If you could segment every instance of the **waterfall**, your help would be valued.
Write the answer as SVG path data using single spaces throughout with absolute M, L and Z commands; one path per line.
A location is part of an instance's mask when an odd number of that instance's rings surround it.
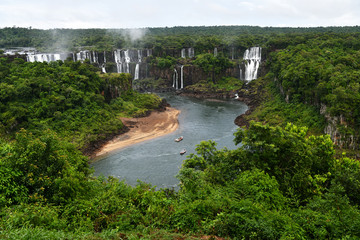
M 214 56 L 216 57 L 218 55 L 218 51 L 216 47 L 214 49 Z
M 193 58 L 195 56 L 194 52 L 194 48 L 189 48 L 188 50 L 188 54 L 189 58 Z
M 105 73 L 106 73 L 106 68 L 105 70 L 106 62 L 106 53 L 104 50 L 104 63 L 102 65 L 102 72 Z
M 121 55 L 121 50 L 118 49 L 114 51 L 114 57 L 117 68 L 117 73 L 121 73 L 123 72 L 122 69 L 122 63 L 123 65 Z
M 184 47 L 181 51 L 181 58 L 185 58 L 186 57 L 185 52 L 186 51 Z
M 138 62 L 141 63 L 142 59 L 142 57 L 141 50 L 137 50 L 138 56 Z
M 151 49 L 147 49 L 147 57 L 152 55 L 152 50 Z
M 104 56 L 100 55 L 103 53 L 94 51 L 84 50 L 76 52 L 70 53 L 42 53 L 28 52 L 26 56 L 28 62 L 48 62 L 61 60 L 64 61 L 69 57 L 71 57 L 73 61 L 80 61 L 82 62 L 90 60 L 90 63 L 95 64 L 99 67 L 101 71 L 105 73 L 108 62 L 113 61 L 116 65 L 116 69 L 117 73 L 131 73 L 135 79 L 139 79 L 146 76 L 147 74 L 147 65 L 144 61 L 144 57 L 148 57 L 152 55 L 152 49 L 118 49 L 113 51 L 113 53 L 109 59 L 110 54 L 105 51 L 103 52 Z M 185 56 L 186 54 L 186 48 L 185 50 Z M 143 73 L 145 76 L 141 76 Z M 180 85 L 180 82 L 177 84 Z
M 137 50 L 138 56 L 138 61 L 135 68 L 134 80 L 140 79 L 139 78 L 139 71 L 141 60 L 142 62 L 141 50 Z
M 173 82 L 173 86 L 171 87 L 178 89 L 178 74 L 176 69 L 174 67 Z
M 129 50 L 126 50 L 124 51 L 125 59 L 126 68 L 124 72 L 129 73 L 130 73 L 130 71 L 129 64 L 131 60 L 129 56 Z
M 139 78 L 139 63 L 137 63 L 135 69 L 134 80 L 140 79 Z
M 245 51 L 243 59 L 246 61 L 245 64 L 245 79 L 246 81 L 250 81 L 256 79 L 257 77 L 258 70 L 261 60 L 261 48 L 259 47 L 253 47 L 249 49 L 248 49 Z
M 90 56 L 90 55 L 88 51 L 81 51 L 77 53 L 76 54 L 76 61 L 80 61 L 82 62 L 87 59 L 90 59 L 91 61 Z
M 181 87 L 179 88 L 183 89 L 184 85 L 183 82 L 183 67 L 184 67 L 182 64 L 181 69 Z
M 92 53 L 92 60 L 93 58 L 92 62 L 94 63 L 98 63 L 98 56 L 96 52 L 94 50 Z
M 30 62 L 48 62 L 60 60 L 66 60 L 66 54 L 58 54 L 60 53 L 52 54 L 43 53 L 41 54 L 31 54 L 27 55 L 27 61 Z

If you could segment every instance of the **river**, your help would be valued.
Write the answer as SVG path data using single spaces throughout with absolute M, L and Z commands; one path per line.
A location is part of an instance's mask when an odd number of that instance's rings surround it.
M 179 128 L 174 132 L 158 138 L 142 142 L 117 151 L 116 150 L 98 160 L 89 166 L 95 169 L 94 176 L 113 176 L 118 178 L 133 186 L 137 184 L 138 179 L 145 182 L 150 183 L 158 188 L 177 188 L 178 181 L 175 176 L 177 175 L 183 161 L 190 154 L 195 152 L 196 145 L 205 140 L 214 140 L 217 144 L 218 149 L 225 147 L 232 150 L 236 147 L 233 141 L 234 137 L 233 134 L 238 127 L 234 123 L 235 118 L 247 110 L 246 104 L 236 100 L 211 100 L 199 99 L 171 94 L 158 94 L 162 97 L 173 107 L 181 110 L 179 117 Z M 182 135 L 185 138 L 180 142 L 175 142 L 174 139 Z M 182 155 L 179 154 L 182 149 L 186 149 L 186 154 Z

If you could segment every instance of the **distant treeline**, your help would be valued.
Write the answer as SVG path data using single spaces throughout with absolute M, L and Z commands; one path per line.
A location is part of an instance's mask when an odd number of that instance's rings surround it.
M 308 34 L 335 33 L 347 34 L 360 32 L 360 26 L 346 27 L 325 27 L 303 28 L 277 27 L 237 26 L 211 26 L 183 27 L 162 28 L 117 29 L 51 29 L 47 30 L 15 27 L 8 27 L 0 29 L 0 48 L 23 47 L 34 47 L 40 50 L 46 51 L 57 50 L 70 50 L 82 48 L 87 48 L 93 50 L 110 50 L 116 48 L 135 47 L 154 48 L 160 45 L 175 48 L 203 46 L 204 45 L 209 48 L 214 47 L 231 46 L 235 47 L 239 46 L 245 48 L 255 45 L 264 44 L 273 38 L 282 37 L 287 34 L 292 36 Z

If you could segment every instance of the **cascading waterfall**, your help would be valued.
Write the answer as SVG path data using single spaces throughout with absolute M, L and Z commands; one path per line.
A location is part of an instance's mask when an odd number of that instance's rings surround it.
M 106 73 L 105 64 L 106 66 L 106 53 L 104 50 L 104 62 L 102 66 L 102 72 L 105 73 Z
M 135 68 L 134 80 L 139 79 L 139 71 L 141 60 L 142 62 L 141 50 L 139 50 L 137 51 L 138 55 L 138 61 Z
M 138 56 L 138 62 L 141 63 L 142 61 L 142 54 L 141 50 L 137 50 Z
M 181 81 L 181 84 L 180 89 L 183 89 L 184 85 L 183 80 L 183 67 L 185 66 L 181 65 L 181 76 L 180 74 L 181 78 L 180 77 Z
M 147 49 L 146 50 L 142 50 L 138 49 L 139 50 L 125 49 L 127 50 L 121 49 L 116 49 L 113 54 L 115 63 L 116 63 L 117 73 L 132 73 L 134 77 L 134 81 L 136 79 L 140 79 L 140 68 L 145 65 L 145 68 L 147 68 L 147 64 L 142 64 L 144 55 L 146 57 L 151 56 L 151 50 Z M 132 63 L 136 64 L 134 72 L 130 70 L 130 64 Z
M 181 51 L 181 58 L 186 58 L 185 52 L 186 54 L 186 50 L 184 47 Z
M 116 65 L 116 71 L 119 73 L 132 73 L 135 79 L 140 79 L 142 73 L 148 74 L 147 67 L 148 67 L 146 63 L 143 64 L 143 57 L 148 57 L 152 55 L 152 49 L 146 49 L 141 50 L 137 49 L 118 49 L 113 52 L 112 58 L 109 59 L 109 55 L 106 56 L 106 52 L 104 52 L 103 62 L 98 56 L 102 54 L 95 51 L 83 50 L 76 53 L 40 53 L 32 52 L 27 53 L 27 62 L 33 62 L 37 61 L 42 62 L 48 62 L 60 60 L 65 61 L 68 57 L 72 57 L 73 60 L 82 62 L 89 58 L 91 63 L 95 63 L 103 72 L 106 72 L 106 62 L 114 61 Z M 243 57 L 243 62 L 239 67 L 241 81 L 242 80 L 250 81 L 257 78 L 259 68 L 261 61 L 261 53 L 262 49 L 259 47 L 253 47 L 246 50 Z M 179 64 L 177 73 L 174 72 L 173 81 L 173 85 L 178 89 L 184 87 L 183 77 L 183 69 Z M 189 47 L 181 49 L 181 58 L 194 58 L 194 48 Z M 229 58 L 234 59 L 238 57 L 236 48 L 231 47 L 228 56 Z M 219 49 L 215 48 L 213 49 L 215 57 L 218 53 Z M 174 81 L 175 77 L 177 81 Z
M 109 59 L 109 55 L 104 51 L 104 56 L 102 57 L 100 52 L 100 58 L 104 58 L 99 60 L 99 53 L 95 51 L 83 50 L 78 52 L 62 53 L 36 53 L 35 51 L 31 52 L 26 52 L 26 57 L 28 62 L 48 62 L 60 60 L 64 61 L 70 56 L 74 62 L 79 61 L 83 62 L 88 59 L 92 64 L 96 64 L 100 68 L 102 72 L 106 73 L 106 64 L 110 61 L 114 61 L 116 65 L 116 71 L 119 73 L 132 73 L 135 79 L 140 79 L 141 72 L 140 71 L 142 67 L 147 69 L 147 65 L 145 62 L 143 65 L 143 57 L 148 57 L 152 55 L 152 49 L 142 49 L 144 50 L 136 49 L 117 49 L 112 53 L 113 58 Z M 131 64 L 136 64 L 134 73 Z M 146 76 L 148 72 L 144 70 Z M 185 51 L 186 54 L 186 48 Z
M 42 53 L 44 54 L 31 54 L 27 55 L 27 61 L 30 62 L 49 62 L 53 61 L 62 60 L 62 61 L 66 60 L 67 55 L 65 54 L 48 54 Z
M 93 63 L 98 63 L 99 61 L 98 62 L 98 57 L 97 52 L 94 51 L 92 52 L 93 56 Z
M 129 56 L 129 51 L 128 49 L 124 51 L 125 59 L 125 64 L 126 64 L 125 66 L 126 68 L 124 72 L 126 73 L 130 73 L 130 69 L 129 64 L 131 60 Z
M 139 78 L 139 63 L 137 63 L 135 69 L 134 80 L 140 79 Z
M 245 78 L 243 78 L 247 81 L 250 81 L 256 79 L 257 77 L 258 70 L 261 60 L 261 48 L 259 47 L 253 47 L 249 49 L 248 49 L 245 51 L 243 59 L 246 61 L 245 66 Z
M 87 59 L 89 59 L 91 62 L 91 55 L 89 51 L 81 51 L 77 53 L 76 54 L 76 61 L 80 61 L 82 62 Z
M 186 58 L 186 53 L 188 56 L 188 58 L 193 58 L 194 56 L 194 49 L 191 47 L 187 49 L 183 48 L 181 51 L 181 58 Z
M 193 58 L 195 55 L 194 50 L 195 49 L 191 47 L 191 48 L 188 49 L 188 54 L 189 58 Z
M 122 50 L 118 49 L 114 51 L 114 57 L 117 69 L 117 73 L 122 73 L 122 64 L 121 51 Z
M 173 80 L 173 84 L 172 87 L 178 89 L 178 74 L 176 69 L 174 68 Z

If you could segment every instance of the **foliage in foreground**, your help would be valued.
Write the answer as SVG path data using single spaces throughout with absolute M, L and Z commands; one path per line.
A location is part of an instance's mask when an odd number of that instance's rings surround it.
M 137 186 L 132 187 L 114 178 L 95 178 L 90 175 L 83 157 L 77 150 L 48 132 L 39 138 L 25 131 L 21 131 L 14 142 L 1 142 L 0 153 L 1 177 L 0 184 L 1 203 L 0 237 L 14 239 L 15 234 L 21 239 L 60 239 L 65 237 L 69 239 L 175 239 L 179 238 L 194 239 L 204 236 L 215 236 L 237 239 L 350 239 L 360 237 L 360 212 L 358 208 L 360 201 L 360 163 L 344 156 L 335 160 L 333 145 L 328 136 L 307 136 L 307 130 L 290 124 L 283 129 L 253 122 L 247 130 L 239 129 L 235 136 L 235 142 L 240 145 L 236 150 L 216 149 L 216 143 L 212 141 L 201 142 L 196 149 L 198 154 L 192 154 L 186 159 L 178 176 L 181 183 L 179 192 L 167 189 L 156 191 L 154 187 L 140 182 Z

